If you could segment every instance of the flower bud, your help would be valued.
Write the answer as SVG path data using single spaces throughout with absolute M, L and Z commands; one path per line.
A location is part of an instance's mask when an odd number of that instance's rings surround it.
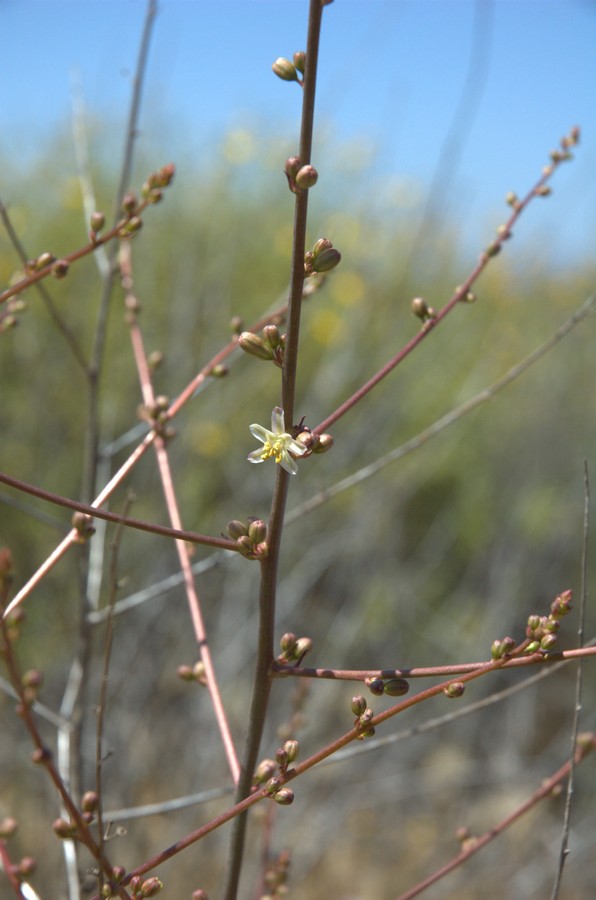
M 442 690 L 445 696 L 451 699 L 455 699 L 460 697 L 464 694 L 465 688 L 464 683 L 460 682 L 453 682 L 447 686 Z
M 243 319 L 239 316 L 235 316 L 231 318 L 230 325 L 232 334 L 238 336 L 244 329 L 244 324 Z
M 351 709 L 353 714 L 358 717 L 363 714 L 367 707 L 365 698 L 361 695 L 357 695 L 352 697 L 351 704 Z
M 56 261 L 55 256 L 49 252 L 43 252 L 34 262 L 34 268 L 38 271 L 50 265 Z
M 333 245 L 331 241 L 326 238 L 319 238 L 315 244 L 312 249 L 313 258 L 317 258 L 323 250 L 331 249 Z
M 291 739 L 284 742 L 283 749 L 286 754 L 288 763 L 292 763 L 297 759 L 299 752 L 300 746 L 298 740 Z
M 278 748 L 276 752 L 276 761 L 282 773 L 286 770 L 288 764 L 288 760 L 286 751 L 282 748 Z
M 370 679 L 366 679 L 366 683 L 369 689 L 373 695 L 379 696 L 383 694 L 384 688 L 384 683 L 382 679 L 376 678 L 372 678 Z
M 507 204 L 512 207 L 516 207 L 518 203 L 518 198 L 515 192 L 510 191 L 507 194 L 505 199 Z
M 256 519 L 250 523 L 248 530 L 248 535 L 252 542 L 255 544 L 259 543 L 265 540 L 267 532 L 267 527 L 265 522 L 259 519 Z
M 402 696 L 408 693 L 410 685 L 406 679 L 400 678 L 393 678 L 384 683 L 384 693 L 389 696 L 396 697 Z
M 137 200 L 135 194 L 132 192 L 127 192 L 122 199 L 121 208 L 124 213 L 127 214 L 133 213 L 137 207 Z
M 281 344 L 281 338 L 279 330 L 276 325 L 271 324 L 263 327 L 263 338 L 266 344 L 271 347 L 272 350 L 276 350 Z
M 93 233 L 101 231 L 105 224 L 105 215 L 100 212 L 93 212 L 90 217 L 90 228 Z
M 296 184 L 302 189 L 306 190 L 314 186 L 318 179 L 318 172 L 312 165 L 304 165 L 298 172 L 296 176 Z
M 155 876 L 148 879 L 141 884 L 140 895 L 143 898 L 148 898 L 153 897 L 160 893 L 163 887 L 163 883 Z
M 277 769 L 277 766 L 274 760 L 270 759 L 264 759 L 258 765 L 253 778 L 254 784 L 262 784 L 271 779 Z
M 32 752 L 31 757 L 32 762 L 37 765 L 41 765 L 45 764 L 51 760 L 52 754 L 50 750 L 44 747 L 38 747 Z
M 96 791 L 88 791 L 83 794 L 81 804 L 81 808 L 86 812 L 94 812 L 97 810 L 99 803 L 99 797 Z
M 272 70 L 280 79 L 288 81 L 298 81 L 297 69 L 291 61 L 280 56 L 272 65 Z
M 294 655 L 296 659 L 301 660 L 312 648 L 312 640 L 307 637 L 300 637 L 296 642 L 294 650 Z
M 286 787 L 282 788 L 273 795 L 273 799 L 280 805 L 290 805 L 294 800 L 294 793 L 292 789 Z
M 263 340 L 263 339 L 254 333 L 245 331 L 241 333 L 238 339 L 238 343 L 243 351 L 258 358 L 265 360 L 271 360 L 274 356 L 273 350 Z
M 231 540 L 236 540 L 240 537 L 248 534 L 248 529 L 245 523 L 238 520 L 232 520 L 226 524 L 226 533 Z
M 18 875 L 23 879 L 30 877 L 34 872 L 36 868 L 36 864 L 35 860 L 31 857 L 23 857 L 19 862 L 17 867 Z
M 415 297 L 411 302 L 411 309 L 414 315 L 424 321 L 428 318 L 428 307 L 425 300 L 421 297 Z
M 68 261 L 64 259 L 60 259 L 55 261 L 52 266 L 52 275 L 57 279 L 61 279 L 65 277 L 68 273 L 69 265 Z
M 306 55 L 304 51 L 296 51 L 293 55 L 293 63 L 295 67 L 300 73 L 304 74 L 305 68 L 306 59 Z
M 283 634 L 280 640 L 280 647 L 284 653 L 293 652 L 296 646 L 297 639 L 295 633 L 287 633 Z
M 143 220 L 138 216 L 133 216 L 119 229 L 118 236 L 123 239 L 134 237 L 133 236 L 143 227 Z
M 57 818 L 52 825 L 52 829 L 57 836 L 62 839 L 71 839 L 76 833 L 76 826 L 62 818 Z
M 32 669 L 24 673 L 22 677 L 22 687 L 27 688 L 38 689 L 43 683 L 43 674 L 40 670 Z
M 540 649 L 545 652 L 549 652 L 552 651 L 557 643 L 558 639 L 556 635 L 551 633 L 543 636 L 540 642 Z
M 331 247 L 324 250 L 313 260 L 313 271 L 320 273 L 330 271 L 338 265 L 341 259 L 341 253 L 335 248 Z
M 319 454 L 327 452 L 332 447 L 334 443 L 333 435 L 326 433 L 320 435 L 318 440 L 315 444 L 313 451 L 315 454 Z

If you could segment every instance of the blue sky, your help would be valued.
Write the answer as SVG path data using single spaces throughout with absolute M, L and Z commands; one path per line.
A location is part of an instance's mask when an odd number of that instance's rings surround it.
M 582 140 L 575 162 L 562 168 L 553 182 L 554 197 L 534 205 L 519 228 L 531 245 L 547 247 L 549 255 L 563 266 L 594 251 L 596 222 L 596 2 L 591 0 L 378 0 L 337 0 L 325 8 L 317 105 L 318 141 L 345 142 L 347 151 L 370 163 L 360 186 L 382 210 L 383 203 L 420 203 L 437 167 L 464 90 L 473 40 L 481 41 L 480 63 L 473 72 L 478 95 L 452 145 L 457 149 L 457 166 L 449 170 L 454 182 L 446 192 L 449 214 L 461 223 L 464 245 L 482 247 L 505 214 L 503 197 L 510 188 L 521 193 L 532 184 L 559 138 L 574 124 L 582 125 Z M 229 131 L 254 133 L 254 152 L 263 152 L 272 135 L 292 136 L 297 130 L 301 91 L 271 75 L 271 61 L 305 47 L 307 0 L 162 0 L 152 42 L 141 125 L 145 151 L 155 145 L 156 163 L 205 158 L 213 142 Z M 21 162 L 40 150 L 58 125 L 68 126 L 71 114 L 72 72 L 78 72 L 88 112 L 124 124 L 145 7 L 145 0 L 0 0 L 0 28 L 3 50 L 0 155 Z M 97 138 L 119 154 L 122 138 L 111 131 Z M 317 140 L 312 161 L 317 164 Z

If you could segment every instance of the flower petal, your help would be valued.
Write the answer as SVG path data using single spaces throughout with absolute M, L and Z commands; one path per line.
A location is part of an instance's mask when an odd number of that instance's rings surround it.
M 285 451 L 279 463 L 284 470 L 290 474 L 294 475 L 298 472 L 298 467 L 296 461 L 287 453 Z
M 271 423 L 272 427 L 272 431 L 275 435 L 279 435 L 285 433 L 285 428 L 284 413 L 282 408 L 276 406 L 273 410 L 272 415 Z
M 306 446 L 299 441 L 293 439 L 285 443 L 286 449 L 293 454 L 298 456 L 302 456 L 306 451 Z
M 249 462 L 254 463 L 262 463 L 264 460 L 262 454 L 262 450 L 255 450 L 250 453 L 247 458 Z
M 258 440 L 264 443 L 274 437 L 269 431 L 259 424 L 253 424 L 249 426 L 250 433 Z

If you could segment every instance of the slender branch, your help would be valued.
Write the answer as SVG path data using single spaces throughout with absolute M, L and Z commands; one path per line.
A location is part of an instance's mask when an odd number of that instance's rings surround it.
M 400 678 L 408 679 L 453 676 L 477 671 L 487 665 L 488 661 L 473 663 L 465 663 L 446 666 L 359 670 L 343 670 L 328 668 L 309 668 L 286 665 L 276 662 L 272 664 L 273 677 L 291 677 L 334 680 L 357 681 L 363 682 L 369 679 L 377 678 L 381 679 Z M 508 660 L 502 668 L 516 668 L 540 664 L 550 664 L 559 662 L 577 660 L 596 655 L 596 647 L 582 647 L 576 649 L 552 652 L 542 656 L 533 655 L 526 657 L 516 657 Z
M 569 764 L 569 777 L 567 785 L 559 861 L 551 895 L 551 900 L 555 900 L 559 897 L 564 865 L 569 852 L 568 848 L 572 803 L 574 792 L 576 749 L 579 727 L 579 717 L 581 709 L 583 664 L 580 656 L 577 669 L 574 711 L 571 728 L 571 746 Z M 584 512 L 581 569 L 581 589 L 578 631 L 578 640 L 579 648 L 583 648 L 584 638 L 585 614 L 587 603 L 587 593 L 589 518 L 590 494 L 588 463 L 584 460 Z
M 234 784 L 238 783 L 240 776 L 240 766 L 223 703 L 207 637 L 207 633 L 193 574 L 188 545 L 185 541 L 176 540 L 176 547 L 184 580 L 187 602 L 215 715 Z M 128 317 L 129 331 L 144 402 L 151 408 L 155 406 L 156 400 L 146 353 L 136 311 L 139 305 L 133 291 L 133 281 L 130 242 L 123 242 L 120 255 L 120 266 Z M 180 531 L 182 525 L 166 443 L 159 433 L 155 439 L 154 444 L 163 491 L 172 526 Z
M 542 800 L 548 798 L 556 787 L 568 777 L 572 764 L 569 760 L 549 778 L 542 782 L 541 786 L 522 804 L 512 813 L 483 835 L 471 838 L 465 842 L 464 849 L 448 863 L 423 881 L 399 896 L 396 900 L 411 900 L 422 893 L 429 887 L 466 862 L 474 855 L 503 832 Z M 586 741 L 576 748 L 574 754 L 574 764 L 581 762 L 588 753 L 596 749 L 596 735 L 586 736 Z
M 247 795 L 251 786 L 264 726 L 271 684 L 271 665 L 273 653 L 277 574 L 289 475 L 278 466 L 267 533 L 268 557 L 262 562 L 259 610 L 259 628 L 252 696 L 242 775 L 238 786 L 237 799 L 241 802 Z M 301 309 L 304 289 L 304 265 L 308 203 L 308 190 L 299 190 L 296 196 L 295 204 L 286 346 L 282 371 L 282 406 L 287 427 L 291 429 L 294 412 Z M 299 157 L 302 165 L 309 164 L 311 156 L 319 42 L 323 10 L 321 0 L 310 0 Z M 237 895 L 243 856 L 247 818 L 246 812 L 236 819 L 232 832 L 224 893 L 225 900 L 235 900 Z
M 460 302 L 465 302 L 470 290 L 489 263 L 501 250 L 505 241 L 511 237 L 513 227 L 527 206 L 537 197 L 543 195 L 547 184 L 556 169 L 565 158 L 555 160 L 543 170 L 543 174 L 522 200 L 515 201 L 512 213 L 506 223 L 498 229 L 497 236 L 481 254 L 477 265 L 465 281 L 457 287 L 447 304 L 433 318 L 428 318 L 419 332 L 390 360 L 372 377 L 313 430 L 314 433 L 321 434 L 342 417 L 408 356 L 449 314 Z

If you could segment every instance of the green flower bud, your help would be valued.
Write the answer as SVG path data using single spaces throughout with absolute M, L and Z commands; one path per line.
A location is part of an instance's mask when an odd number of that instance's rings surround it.
M 341 253 L 335 248 L 331 247 L 322 251 L 313 262 L 313 267 L 314 271 L 320 273 L 330 271 L 338 265 L 341 259 Z
M 331 249 L 333 245 L 331 241 L 326 238 L 319 238 L 315 244 L 312 249 L 313 258 L 319 257 L 320 253 L 327 249 Z
M 271 347 L 271 349 L 275 351 L 281 344 L 281 338 L 279 330 L 276 325 L 271 324 L 263 327 L 263 338 L 266 344 Z
M 298 51 L 293 54 L 293 63 L 295 67 L 300 73 L 304 74 L 305 68 L 306 59 L 306 55 L 304 51 Z
M 363 714 L 367 707 L 365 698 L 361 695 L 357 695 L 352 697 L 351 704 L 351 709 L 353 714 L 358 717 Z
M 163 886 L 163 884 L 158 877 L 151 877 L 142 883 L 141 888 L 141 898 L 148 898 L 153 897 L 160 893 Z
M 285 751 L 288 763 L 293 763 L 297 759 L 299 752 L 300 746 L 297 740 L 290 739 L 285 742 L 283 746 L 283 750 Z
M 553 650 L 558 641 L 557 635 L 551 633 L 543 636 L 540 642 L 540 649 L 545 652 L 548 652 Z
M 92 232 L 96 233 L 102 230 L 105 224 L 105 215 L 100 212 L 93 212 L 90 217 L 90 228 Z
M 248 529 L 245 523 L 238 520 L 232 520 L 226 524 L 226 533 L 231 540 L 236 540 L 240 537 L 248 534 Z
M 123 239 L 134 237 L 133 236 L 143 227 L 143 220 L 138 216 L 133 216 L 119 229 L 118 236 Z
M 273 350 L 263 341 L 263 339 L 254 333 L 245 331 L 241 333 L 238 339 L 238 344 L 243 351 L 258 358 L 265 360 L 271 360 L 274 356 Z
M 286 653 L 294 651 L 297 641 L 295 633 L 285 633 L 280 640 L 280 646 L 282 650 Z
M 265 522 L 259 519 L 256 519 L 250 523 L 248 530 L 248 535 L 255 545 L 265 540 L 267 532 L 267 527 Z
M 296 642 L 294 650 L 294 657 L 300 661 L 312 648 L 312 640 L 307 637 L 300 637 Z
M 283 787 L 273 795 L 273 799 L 280 805 L 290 805 L 294 800 L 294 793 L 291 788 Z
M 312 165 L 306 165 L 301 167 L 296 176 L 296 184 L 302 189 L 306 190 L 314 186 L 318 179 L 318 172 Z
M 292 62 L 285 58 L 279 57 L 272 65 L 272 70 L 280 79 L 288 81 L 298 81 L 298 76 L 296 68 Z
M 518 202 L 518 198 L 515 192 L 510 191 L 507 194 L 505 199 L 507 204 L 512 207 L 516 207 Z
M 122 199 L 121 208 L 123 213 L 128 214 L 133 213 L 137 207 L 137 198 L 133 192 L 127 192 Z
M 421 297 L 415 297 L 411 302 L 411 309 L 414 315 L 423 321 L 425 321 L 428 317 L 428 307 L 425 300 Z
M 276 763 L 271 759 L 264 759 L 258 765 L 253 778 L 254 784 L 262 784 L 271 779 L 277 769 Z
M 451 699 L 455 699 L 461 697 L 464 693 L 465 689 L 465 685 L 461 682 L 453 682 L 445 687 L 443 690 L 444 695 Z
M 48 266 L 55 262 L 56 258 L 54 255 L 49 252 L 44 252 L 35 260 L 33 268 L 38 271 Z
M 408 693 L 410 685 L 406 679 L 400 678 L 394 678 L 384 683 L 384 693 L 389 696 L 396 697 L 402 696 Z

